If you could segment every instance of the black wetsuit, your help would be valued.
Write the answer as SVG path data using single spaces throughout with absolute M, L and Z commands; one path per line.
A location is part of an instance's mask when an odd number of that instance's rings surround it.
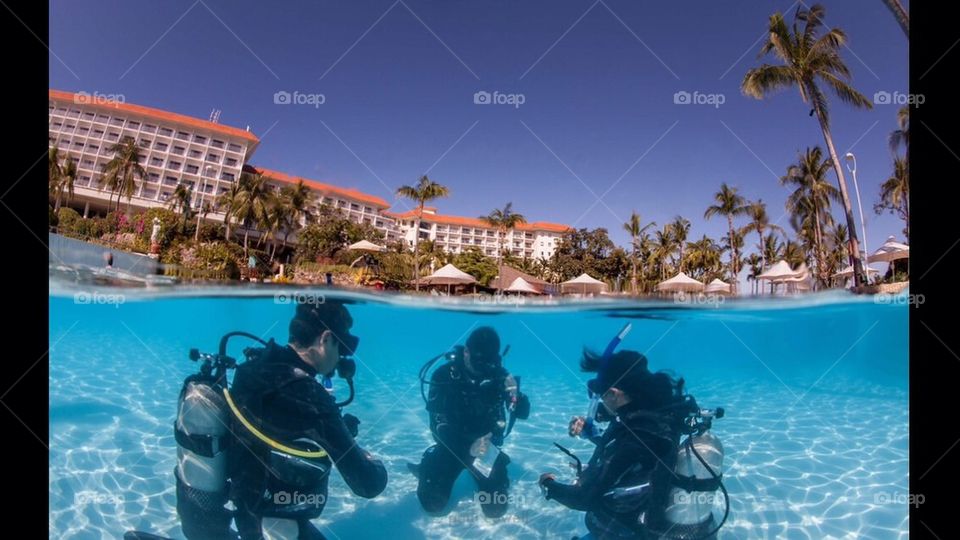
M 510 461 L 506 453 L 501 452 L 493 466 L 489 477 L 485 477 L 471 465 L 475 457 L 470 455 L 470 447 L 478 439 L 489 433 L 493 444 L 499 447 L 503 442 L 506 422 L 504 380 L 505 372 L 483 384 L 469 377 L 459 360 L 438 367 L 431 377 L 427 406 L 432 434 L 437 443 L 424 452 L 418 471 L 419 481 L 417 494 L 423 508 L 428 512 L 438 513 L 446 506 L 456 479 L 466 467 L 477 483 L 477 499 L 487 517 L 503 516 L 507 510 L 509 481 L 506 468 Z M 529 399 L 519 392 L 514 415 L 519 419 L 526 419 L 529 414 Z
M 358 446 L 345 423 L 333 397 L 316 378 L 317 372 L 288 346 L 280 346 L 271 341 L 259 358 L 238 365 L 230 392 L 244 416 L 267 436 L 288 446 L 303 446 L 303 438 L 312 441 L 328 453 L 327 457 L 311 459 L 313 466 L 296 465 L 295 461 L 272 453 L 270 448 L 235 421 L 232 428 L 239 440 L 231 452 L 232 499 L 237 508 L 234 520 L 243 539 L 261 539 L 260 516 L 294 519 L 300 524 L 301 538 L 323 538 L 308 521 L 319 516 L 325 506 L 330 467 L 334 465 L 352 491 L 359 496 L 372 499 L 386 487 L 387 477 L 384 465 Z M 294 493 L 307 504 L 297 506 Z
M 660 525 L 675 465 L 680 434 L 669 425 L 664 416 L 631 409 L 629 403 L 618 412 L 618 418 L 612 421 L 598 442 L 595 451 L 576 484 L 565 484 L 549 479 L 544 482 L 547 499 L 552 499 L 572 509 L 586 512 L 585 524 L 596 539 L 636 539 L 655 538 L 639 520 L 644 513 L 644 523 Z M 630 493 L 609 493 L 617 488 L 639 486 L 649 483 L 646 488 L 634 490 Z

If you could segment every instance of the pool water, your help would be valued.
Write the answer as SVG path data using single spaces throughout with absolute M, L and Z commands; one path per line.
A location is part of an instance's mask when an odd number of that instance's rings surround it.
M 376 538 L 567 538 L 586 532 L 582 514 L 543 499 L 536 483 L 541 472 L 555 472 L 562 481 L 573 481 L 569 460 L 551 444 L 558 441 L 587 460 L 591 443 L 566 436 L 567 421 L 587 408 L 585 382 L 591 377 L 577 369 L 583 347 L 601 349 L 627 321 L 634 326 L 620 348 L 645 352 L 653 369 L 668 369 L 686 379 L 688 389 L 703 407 L 725 407 L 726 417 L 713 423 L 725 449 L 724 478 L 731 501 L 730 516 L 719 538 L 899 538 L 908 536 L 908 305 L 832 293 L 796 299 L 732 301 L 698 307 L 670 303 L 593 302 L 544 306 L 435 301 L 385 296 L 349 295 L 358 347 L 357 398 L 346 410 L 362 419 L 357 443 L 383 460 L 390 476 L 385 491 L 372 501 L 353 496 L 337 473 L 332 474 L 326 510 L 315 522 L 329 539 Z M 198 367 L 186 357 L 190 348 L 214 353 L 221 334 L 240 329 L 285 343 L 292 305 L 274 289 L 195 290 L 141 295 L 126 289 L 93 289 L 54 287 L 50 299 L 50 376 L 49 537 L 79 539 L 117 538 L 131 528 L 182 539 L 175 511 L 174 469 L 176 456 L 173 425 L 181 382 Z M 510 455 L 511 508 L 503 519 L 484 519 L 465 477 L 457 482 L 451 511 L 443 517 L 426 517 L 416 500 L 416 479 L 405 469 L 432 443 L 416 374 L 423 362 L 465 340 L 472 328 L 491 324 L 511 348 L 504 365 L 520 379 L 533 407 L 529 421 L 519 421 L 502 449 Z M 230 349 L 237 358 L 248 343 L 236 338 Z

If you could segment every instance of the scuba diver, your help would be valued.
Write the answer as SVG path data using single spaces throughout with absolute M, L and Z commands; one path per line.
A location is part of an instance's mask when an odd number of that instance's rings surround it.
M 539 483 L 546 499 L 555 500 L 568 508 L 586 512 L 585 523 L 592 539 L 653 539 L 712 540 L 729 514 L 729 499 L 723 520 L 717 525 L 712 512 L 715 490 L 720 489 L 726 495 L 720 476 L 723 454 L 722 444 L 709 431 L 712 419 L 724 417 L 723 409 L 701 410 L 692 397 L 684 393 L 684 379 L 678 380 L 663 372 L 650 372 L 646 356 L 637 351 L 613 351 L 629 329 L 628 324 L 601 356 L 585 350 L 581 363 L 581 370 L 598 374 L 587 383 L 593 401 L 587 417 L 574 417 L 570 424 L 570 435 L 583 437 L 595 443 L 596 447 L 586 467 L 570 451 L 555 443 L 558 448 L 575 460 L 577 479 L 573 484 L 560 483 L 552 473 L 542 473 Z M 601 432 L 597 423 L 609 420 L 609 426 Z M 681 444 L 680 439 L 685 433 L 689 436 Z
M 436 443 L 425 451 L 419 465 L 409 464 L 410 470 L 419 477 L 417 496 L 424 510 L 432 514 L 440 513 L 448 503 L 454 483 L 465 468 L 476 482 L 478 500 L 485 516 L 492 518 L 502 517 L 507 512 L 509 479 L 506 468 L 511 459 L 499 449 L 517 419 L 527 419 L 530 412 L 529 398 L 519 390 L 520 377 L 514 377 L 501 365 L 509 347 L 501 353 L 499 336 L 492 327 L 480 327 L 473 331 L 464 345 L 456 347 L 454 351 L 437 356 L 426 363 L 420 370 L 421 391 L 429 417 L 430 429 Z M 434 371 L 428 382 L 426 376 L 433 365 L 443 357 L 448 361 Z M 424 385 L 429 385 L 429 394 L 424 396 Z
M 328 299 L 322 303 L 298 303 L 289 327 L 289 345 L 283 346 L 240 331 L 223 336 L 218 355 L 190 351 L 192 360 L 204 360 L 200 374 L 187 377 L 181 395 L 175 434 L 178 445 L 177 486 L 177 509 L 185 536 L 191 540 L 252 539 L 321 539 L 325 538 L 310 521 L 322 514 L 326 501 L 330 470 L 334 465 L 355 495 L 370 499 L 382 493 L 388 479 L 384 465 L 356 444 L 358 418 L 340 412 L 354 397 L 353 377 L 357 367 L 351 358 L 360 340 L 349 333 L 353 319 L 343 304 Z M 259 341 L 265 347 L 245 349 L 246 361 L 239 365 L 225 353 L 228 339 L 239 335 Z M 332 394 L 334 373 L 348 382 L 350 398 L 338 404 Z M 233 383 L 227 388 L 227 370 L 236 368 Z M 236 509 L 231 511 L 224 507 L 228 497 Z M 238 533 L 229 529 L 233 517 Z

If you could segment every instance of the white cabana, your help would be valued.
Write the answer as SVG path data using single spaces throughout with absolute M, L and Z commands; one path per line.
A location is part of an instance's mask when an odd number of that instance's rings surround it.
M 805 262 L 796 269 L 796 276 L 784 278 L 774 281 L 774 283 L 786 283 L 787 285 L 788 291 L 799 292 L 811 290 L 813 286 L 813 281 L 812 276 Z
M 420 283 L 427 285 L 447 285 L 447 291 L 449 295 L 451 285 L 471 284 L 476 283 L 476 279 L 472 276 L 460 270 L 452 264 L 447 264 L 432 274 L 428 276 L 421 278 Z
M 661 292 L 700 292 L 704 290 L 704 283 L 690 277 L 681 271 L 675 276 L 658 284 L 656 288 Z
M 732 294 L 731 285 L 717 278 L 712 281 L 705 287 L 704 292 L 708 294 Z
M 757 279 L 768 280 L 772 282 L 780 282 L 790 278 L 798 277 L 798 272 L 790 268 L 790 265 L 785 260 L 781 260 L 775 264 L 759 275 L 758 274 Z
M 853 266 L 849 265 L 842 270 L 832 275 L 833 278 L 840 278 L 845 279 L 852 278 L 854 274 Z M 864 268 L 868 275 L 875 274 L 879 273 L 879 271 L 868 266 Z
M 579 292 L 585 294 L 589 292 L 594 293 L 603 292 L 607 290 L 607 284 L 594 278 L 585 273 L 575 278 L 561 283 L 561 289 L 563 293 L 574 292 Z
M 373 243 L 366 240 L 362 240 L 348 246 L 347 249 L 351 250 L 362 251 L 378 252 L 382 252 L 386 251 L 386 248 Z
M 905 244 L 897 242 L 894 236 L 889 236 L 885 243 L 867 259 L 867 263 L 880 262 L 890 262 L 901 259 L 909 258 L 909 246 Z
M 525 280 L 521 277 L 517 277 L 510 285 L 509 287 L 505 289 L 505 292 L 512 292 L 526 294 L 542 294 Z

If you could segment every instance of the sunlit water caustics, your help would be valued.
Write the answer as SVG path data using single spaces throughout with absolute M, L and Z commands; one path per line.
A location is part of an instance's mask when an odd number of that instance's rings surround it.
M 634 325 L 621 347 L 647 353 L 652 370 L 667 369 L 686 379 L 688 389 L 703 407 L 725 407 L 727 416 L 713 423 L 725 449 L 724 480 L 731 499 L 730 516 L 719 538 L 899 538 L 908 536 L 908 305 L 832 293 L 798 299 L 730 302 L 699 307 L 661 303 L 595 302 L 539 306 L 464 302 L 439 304 L 426 299 L 348 295 L 359 345 L 356 401 L 345 409 L 361 419 L 358 443 L 384 461 L 389 474 L 387 489 L 372 501 L 353 496 L 336 471 L 332 475 L 326 509 L 316 524 L 329 539 L 384 538 L 563 538 L 586 533 L 582 514 L 543 499 L 536 482 L 541 472 L 555 472 L 561 481 L 573 481 L 568 459 L 551 444 L 556 440 L 587 460 L 593 445 L 566 435 L 569 418 L 586 412 L 586 375 L 577 365 L 584 346 L 600 351 L 626 321 Z M 117 538 L 131 528 L 182 539 L 175 509 L 174 473 L 176 449 L 172 427 L 182 380 L 198 369 L 187 357 L 190 348 L 213 353 L 222 334 L 240 329 L 285 343 L 293 307 L 271 289 L 180 290 L 143 297 L 130 290 L 66 286 L 51 277 L 50 374 L 49 530 L 51 539 Z M 488 519 L 483 516 L 464 475 L 455 486 L 452 510 L 444 517 L 427 517 L 417 504 L 415 478 L 406 470 L 432 442 L 419 389 L 418 370 L 426 360 L 463 342 L 472 328 L 491 324 L 511 348 L 504 365 L 518 376 L 533 405 L 529 421 L 519 421 L 502 449 L 510 455 L 511 507 L 504 518 Z M 237 339 L 229 351 L 237 358 L 250 342 Z

